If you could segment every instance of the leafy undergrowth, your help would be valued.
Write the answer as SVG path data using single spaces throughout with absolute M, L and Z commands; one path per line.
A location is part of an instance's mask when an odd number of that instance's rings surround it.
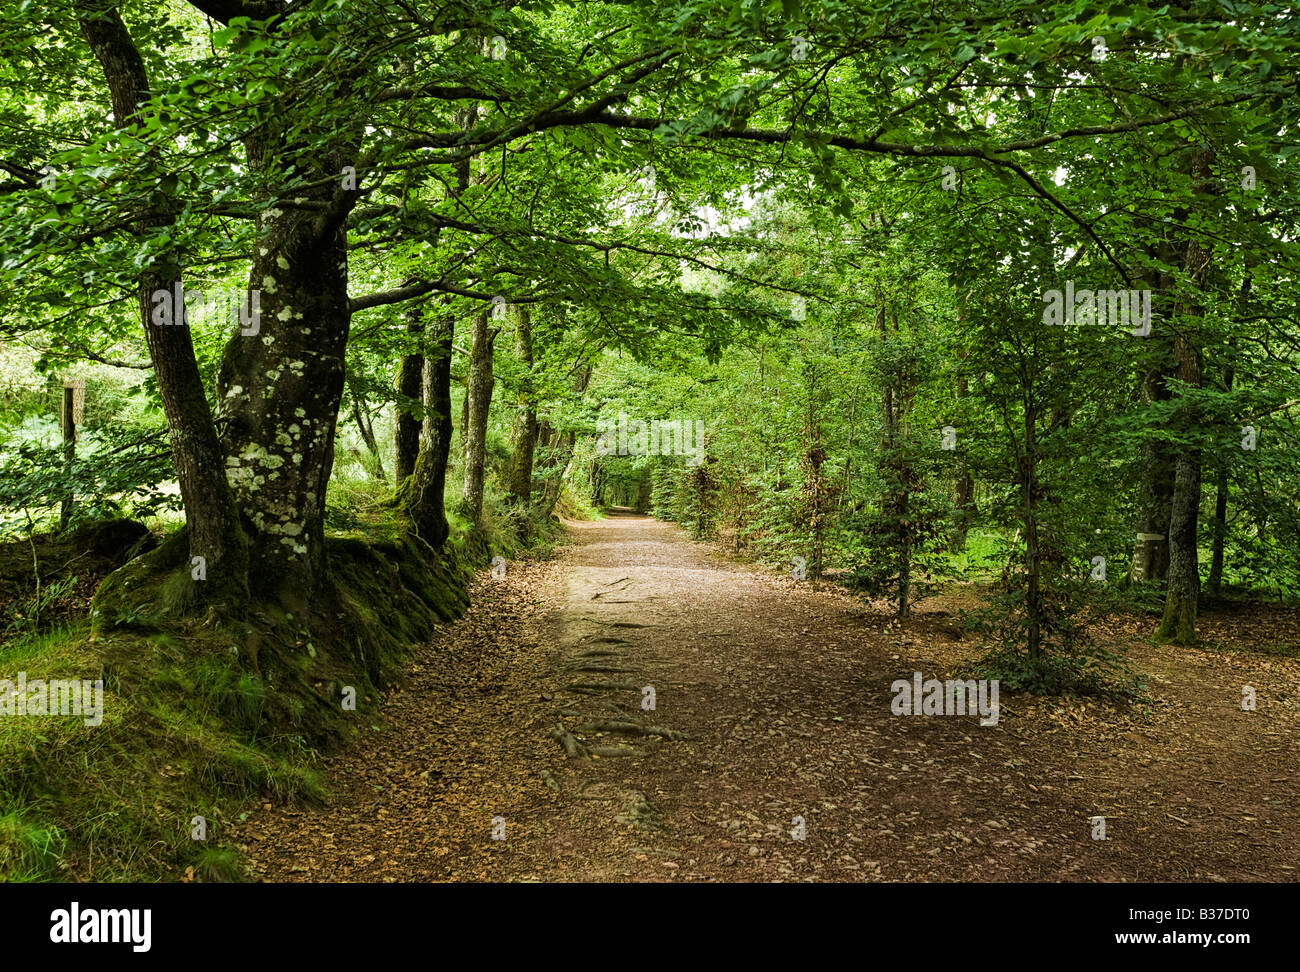
M 0 881 L 71 881 L 240 880 L 243 856 L 225 842 L 229 823 L 255 803 L 316 804 L 326 796 L 314 766 L 320 753 L 339 746 L 370 726 L 377 699 L 413 645 L 428 639 L 436 624 L 458 617 L 468 605 L 465 588 L 470 567 L 487 559 L 481 538 L 456 536 L 441 559 L 395 530 L 378 540 L 336 536 L 328 541 L 332 588 L 319 602 L 329 607 L 309 618 L 290 616 L 276 606 L 254 603 L 240 619 L 219 621 L 206 616 L 164 621 L 186 541 L 179 533 L 111 575 L 96 594 L 90 618 L 11 640 L 0 651 L 0 678 L 103 680 L 102 717 L 93 715 L 0 716 Z

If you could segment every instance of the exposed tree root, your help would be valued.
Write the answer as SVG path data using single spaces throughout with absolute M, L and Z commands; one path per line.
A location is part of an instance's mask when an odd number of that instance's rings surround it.
M 614 817 L 616 822 L 637 827 L 651 829 L 658 829 L 662 826 L 658 821 L 659 813 L 658 809 L 647 801 L 643 793 L 639 791 L 631 791 L 625 804 L 623 812 Z
M 579 727 L 579 731 L 584 733 L 597 732 L 610 732 L 630 735 L 655 736 L 670 740 L 677 740 L 686 739 L 685 734 L 679 731 L 657 726 L 648 726 L 626 721 L 610 721 L 587 724 Z
M 569 758 L 585 759 L 589 758 L 587 749 L 573 734 L 569 733 L 561 722 L 552 733 L 552 737 L 560 744 Z
M 636 682 L 624 682 L 576 682 L 565 686 L 565 691 L 578 692 L 585 694 L 593 694 L 597 692 L 633 689 L 634 690 L 641 688 Z

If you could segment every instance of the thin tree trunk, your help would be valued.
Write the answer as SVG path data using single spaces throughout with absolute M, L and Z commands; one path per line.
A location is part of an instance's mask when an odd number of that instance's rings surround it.
M 414 470 L 419 452 L 422 420 L 411 412 L 410 407 L 421 402 L 421 392 L 425 363 L 423 353 L 411 353 L 400 358 L 395 383 L 398 396 L 394 433 L 395 455 L 395 481 L 399 485 L 411 475 Z M 423 325 L 420 318 L 421 308 L 412 308 L 408 313 L 408 332 L 422 342 Z
M 65 476 L 70 476 L 75 458 L 77 428 L 75 418 L 76 389 L 66 384 L 62 391 L 60 410 L 62 429 L 64 472 Z M 60 532 L 67 529 L 73 510 L 75 496 L 70 486 L 62 499 L 60 513 Z M 39 603 L 39 589 L 37 599 Z
M 173 308 L 176 324 L 153 324 L 154 294 L 159 291 L 174 293 L 181 280 L 181 273 L 149 269 L 140 274 L 138 307 L 168 428 L 171 449 L 185 513 L 190 556 L 205 558 L 207 581 L 199 592 L 214 601 L 230 596 L 239 601 L 247 597 L 247 546 L 226 472 L 225 457 L 200 374 L 183 308 Z M 110 91 L 114 117 L 119 127 L 137 128 L 150 94 L 144 63 L 113 0 L 77 0 L 76 8 L 81 30 L 101 66 Z M 143 212 L 134 232 L 143 235 L 149 228 L 167 225 L 170 220 Z
M 368 405 L 350 374 L 347 378 L 347 385 L 351 401 L 353 420 L 368 451 L 371 474 L 381 481 L 387 480 L 380 450 L 374 432 Z
M 967 538 L 974 512 L 974 482 L 967 462 L 962 460 L 961 471 L 957 477 L 955 501 L 956 523 L 952 543 L 953 549 L 958 552 L 966 550 Z M 957 399 L 967 398 L 969 385 L 967 377 L 963 376 L 957 380 Z
M 483 311 L 474 318 L 471 357 L 467 380 L 468 417 L 465 439 L 465 465 L 462 502 L 471 520 L 476 526 L 481 523 L 484 497 L 485 460 L 486 433 L 494 384 L 493 365 L 493 345 L 499 329 L 488 327 L 488 311 Z
M 1174 494 L 1170 517 L 1170 567 L 1165 609 L 1157 637 L 1171 639 L 1178 644 L 1195 644 L 1199 594 L 1198 529 L 1201 494 L 1202 461 L 1200 449 L 1185 447 L 1176 458 Z M 1174 348 L 1178 380 L 1191 389 L 1199 389 L 1202 383 L 1201 350 L 1193 329 L 1203 310 L 1195 296 L 1187 300 L 1180 331 L 1175 335 Z M 1208 277 L 1213 254 L 1195 237 L 1187 244 L 1185 266 L 1194 293 L 1202 290 Z M 1210 166 L 1214 153 L 1204 145 L 1196 150 L 1192 173 L 1197 194 L 1209 192 Z M 1182 405 L 1175 420 L 1184 431 L 1194 434 L 1202 416 L 1193 401 Z
M 1207 592 L 1216 597 L 1221 593 L 1227 528 L 1227 508 L 1229 489 L 1228 464 L 1226 458 L 1221 456 L 1218 463 L 1211 566 L 1207 581 Z M 1235 377 L 1235 354 L 1238 343 L 1235 335 L 1229 338 L 1229 360 L 1225 368 L 1224 379 L 1225 392 L 1232 393 Z M 1240 307 L 1245 311 L 1252 284 L 1250 268 L 1244 273 L 1240 295 Z
M 1216 597 L 1221 593 L 1227 528 L 1226 518 L 1229 488 L 1228 463 L 1226 457 L 1219 456 L 1217 472 L 1215 510 L 1214 511 L 1211 565 L 1207 581 L 1207 592 Z M 1231 393 L 1235 377 L 1235 368 L 1230 362 L 1225 369 L 1224 382 L 1225 391 Z M 1229 349 L 1235 349 L 1238 343 L 1235 336 L 1229 340 Z M 1248 277 L 1243 290 L 1247 289 L 1249 285 Z
M 526 308 L 520 307 L 516 313 L 516 352 L 526 371 L 520 387 L 519 400 L 519 411 L 512 426 L 512 442 L 513 450 L 510 481 L 510 493 L 516 502 L 526 507 L 530 504 L 534 458 L 538 430 L 537 411 L 532 372 L 534 360 L 530 314 Z
M 1022 495 L 1024 506 L 1024 530 L 1026 546 L 1026 578 L 1027 584 L 1026 613 L 1028 625 L 1027 647 L 1031 662 L 1037 665 L 1041 656 L 1044 605 L 1041 590 L 1041 564 L 1036 482 L 1037 450 L 1036 431 L 1037 413 L 1034 398 L 1034 388 L 1027 387 L 1024 419 L 1025 453 L 1023 458 Z

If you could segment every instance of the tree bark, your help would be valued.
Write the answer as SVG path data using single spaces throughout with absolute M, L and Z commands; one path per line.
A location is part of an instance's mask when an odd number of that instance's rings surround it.
M 339 173 L 355 156 L 355 132 L 337 131 L 328 151 L 307 150 L 297 142 L 294 105 L 288 103 L 246 142 L 250 167 L 297 165 L 308 185 L 293 188 L 292 195 L 321 205 L 320 209 L 272 206 L 259 212 L 248 293 L 259 298 L 261 311 L 257 334 L 236 332 L 225 347 L 218 378 L 217 395 L 229 478 L 250 540 L 250 577 L 257 577 L 262 593 L 296 614 L 305 609 L 326 579 L 324 532 L 325 503 L 345 374 L 344 363 L 350 324 L 346 217 L 359 194 L 344 189 Z
M 1142 447 L 1142 459 L 1138 490 L 1138 508 L 1137 533 L 1130 576 L 1131 582 L 1166 580 L 1169 567 L 1169 515 L 1174 489 L 1173 477 L 1174 469 L 1167 443 L 1149 438 Z M 1171 394 L 1167 382 L 1170 375 L 1164 368 L 1149 370 L 1143 377 L 1142 390 L 1144 399 L 1149 403 L 1168 400 Z
M 538 430 L 537 409 L 532 371 L 534 360 L 530 314 L 526 308 L 519 307 L 516 314 L 516 354 L 527 370 L 520 386 L 519 399 L 519 410 L 513 422 L 511 435 L 513 449 L 510 480 L 510 492 L 515 502 L 525 507 L 530 506 L 535 449 Z
M 394 434 L 395 450 L 395 481 L 399 485 L 413 473 L 419 452 L 422 420 L 411 412 L 410 406 L 421 401 L 425 359 L 422 353 L 403 355 L 399 363 L 395 384 L 398 397 Z M 423 330 L 419 317 L 419 309 L 413 308 L 409 315 L 407 327 L 410 334 L 420 340 Z
M 1201 496 L 1201 454 L 1199 449 L 1185 447 L 1175 461 L 1175 480 L 1170 520 L 1170 564 L 1165 611 L 1156 637 L 1170 639 L 1179 644 L 1194 644 L 1199 591 L 1198 542 L 1198 521 Z M 1189 334 L 1179 334 L 1175 341 L 1175 352 L 1178 363 L 1178 378 L 1193 387 L 1199 387 L 1201 382 L 1200 353 Z M 1182 421 L 1189 426 L 1195 422 L 1189 406 Z
M 468 418 L 465 436 L 465 466 L 462 497 L 462 503 L 473 524 L 477 526 L 481 524 L 484 496 L 486 434 L 491 400 L 494 386 L 493 361 L 494 342 L 499 329 L 488 327 L 488 312 L 484 311 L 474 317 L 471 357 L 467 378 Z
M 1157 636 L 1185 645 L 1195 643 L 1199 593 L 1198 530 L 1201 495 L 1202 460 L 1200 448 L 1184 447 L 1176 458 L 1174 493 L 1170 517 L 1170 565 L 1165 610 Z M 1186 246 L 1184 264 L 1192 291 L 1184 305 L 1180 330 L 1175 334 L 1174 349 L 1178 380 L 1191 389 L 1199 389 L 1202 383 L 1201 351 L 1194 328 L 1204 310 L 1196 296 L 1205 287 L 1213 254 L 1195 237 Z M 1197 194 L 1210 192 L 1210 165 L 1214 154 L 1208 147 L 1198 146 L 1194 152 L 1193 175 Z M 1201 416 L 1194 399 L 1178 409 L 1176 422 L 1186 432 L 1195 437 Z
M 1221 594 L 1227 527 L 1226 515 L 1229 491 L 1228 461 L 1221 456 L 1218 462 L 1211 565 L 1207 581 L 1207 591 L 1214 596 Z M 1229 359 L 1224 372 L 1224 389 L 1227 394 L 1232 392 L 1235 379 L 1235 354 L 1238 343 L 1235 335 L 1228 339 Z M 1245 312 L 1252 285 L 1251 269 L 1248 265 L 1243 276 L 1239 302 L 1243 312 Z
M 160 290 L 174 293 L 181 280 L 180 270 L 149 266 L 141 273 L 138 292 L 139 312 L 167 423 L 172 455 L 185 513 L 190 556 L 205 558 L 207 579 L 199 594 L 215 601 L 230 595 L 237 600 L 247 596 L 247 548 L 232 491 L 227 481 L 225 458 L 197 362 L 183 308 L 173 308 L 176 324 L 153 324 L 154 294 Z M 77 0 L 76 9 L 81 30 L 102 69 L 110 91 L 114 117 L 120 128 L 137 128 L 142 123 L 143 108 L 151 97 L 144 62 L 113 0 Z M 172 222 L 171 218 L 144 211 L 134 230 L 138 235 Z
M 1024 418 L 1024 440 L 1025 450 L 1021 477 L 1026 549 L 1025 558 L 1027 591 L 1026 596 L 1027 644 L 1030 661 L 1037 665 L 1041 655 L 1044 606 L 1041 588 L 1041 558 L 1038 516 L 1037 467 L 1037 412 L 1034 389 L 1031 384 L 1026 390 Z
M 450 533 L 445 513 L 444 496 L 453 429 L 451 414 L 451 360 L 453 352 L 454 317 L 448 312 L 428 331 L 423 357 L 422 398 L 425 404 L 425 417 L 422 426 L 419 452 L 408 485 L 406 508 L 416 534 L 436 549 L 441 549 Z
M 962 458 L 961 470 L 957 477 L 955 495 L 956 526 L 953 535 L 952 546 L 955 551 L 961 552 L 966 549 L 968 535 L 975 511 L 974 504 L 974 483 L 968 463 Z M 967 397 L 969 393 L 969 383 L 967 377 L 963 376 L 957 379 L 957 397 L 959 401 Z
M 1215 509 L 1214 514 L 1211 564 L 1206 586 L 1208 593 L 1216 597 L 1221 593 L 1227 528 L 1226 518 L 1229 488 L 1228 465 L 1226 457 L 1219 456 L 1217 472 Z M 1232 392 L 1235 376 L 1235 367 L 1230 363 L 1225 367 L 1224 380 L 1224 389 L 1228 394 Z M 1235 350 L 1237 341 L 1235 336 L 1229 339 L 1229 348 Z M 1249 286 L 1249 276 L 1243 286 L 1243 297 Z

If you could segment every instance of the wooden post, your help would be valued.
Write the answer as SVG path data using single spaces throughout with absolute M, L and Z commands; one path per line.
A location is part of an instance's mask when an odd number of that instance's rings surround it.
M 84 381 L 64 381 L 60 415 L 60 424 L 62 432 L 64 465 L 65 473 L 70 474 L 75 455 L 77 427 L 82 418 L 82 412 L 84 408 Z M 74 500 L 73 492 L 70 488 L 62 499 L 60 514 L 60 529 L 66 529 L 70 519 Z

